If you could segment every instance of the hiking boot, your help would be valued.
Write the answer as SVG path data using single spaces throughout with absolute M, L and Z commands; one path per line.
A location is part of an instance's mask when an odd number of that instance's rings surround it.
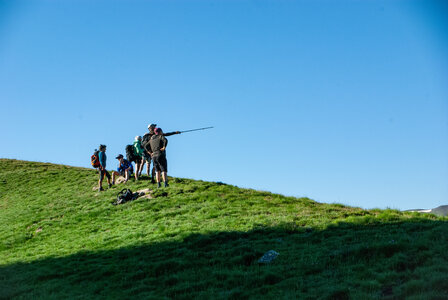
M 156 183 L 154 179 L 155 178 L 151 178 L 151 183 L 154 184 Z
M 160 182 L 157 183 L 157 188 L 160 188 L 161 186 Z
M 101 186 L 98 191 L 104 191 L 104 190 Z
M 165 188 L 170 186 L 169 185 L 167 182 L 166 182 L 164 182 L 164 186 Z
M 110 189 L 112 186 L 111 182 L 108 186 Z

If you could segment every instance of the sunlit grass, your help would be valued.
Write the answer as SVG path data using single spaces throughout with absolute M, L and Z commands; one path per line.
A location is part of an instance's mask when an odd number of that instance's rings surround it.
M 0 298 L 130 298 L 239 298 L 346 298 L 363 299 L 446 298 L 448 294 L 448 255 L 445 250 L 448 239 L 447 219 L 413 213 L 404 213 L 394 210 L 366 210 L 335 204 L 321 204 L 306 198 L 294 198 L 217 183 L 171 178 L 170 188 L 155 190 L 152 199 L 140 199 L 118 206 L 111 204 L 119 190 L 125 186 L 134 191 L 145 188 L 155 188 L 146 180 L 131 182 L 100 193 L 91 190 L 97 181 L 97 174 L 92 170 L 57 165 L 9 160 L 0 161 Z M 261 265 L 256 261 L 267 251 L 273 249 L 281 254 L 271 265 Z

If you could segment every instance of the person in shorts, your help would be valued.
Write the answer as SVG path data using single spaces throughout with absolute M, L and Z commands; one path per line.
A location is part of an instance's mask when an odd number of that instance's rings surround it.
M 124 160 L 124 155 L 120 154 L 115 158 L 120 162 L 118 166 L 117 171 L 112 172 L 112 184 L 115 184 L 115 178 L 119 176 L 121 176 L 125 178 L 124 182 L 128 181 L 133 172 L 133 167 L 132 163 L 125 159 Z
M 109 185 L 109 189 L 111 186 L 111 177 L 109 173 L 106 169 L 106 163 L 107 157 L 105 152 L 106 150 L 106 145 L 100 145 L 99 148 L 99 159 L 100 165 L 98 169 L 99 171 L 99 185 L 98 189 L 99 191 L 103 191 L 104 190 L 102 187 L 102 182 L 105 175 L 107 178 L 108 183 Z
M 133 145 L 134 149 L 134 153 L 136 157 L 135 163 L 136 165 L 135 176 L 135 180 L 138 180 L 139 175 L 140 176 L 143 166 L 143 157 L 144 150 L 142 147 L 142 137 L 140 136 L 136 136 Z
M 154 179 L 155 175 L 155 170 L 154 163 L 151 174 L 150 173 L 151 156 L 150 154 L 151 152 L 149 142 L 151 138 L 155 135 L 155 130 L 157 126 L 157 124 L 152 123 L 148 125 L 148 130 L 149 132 L 145 134 L 144 135 L 142 139 L 142 146 L 145 150 L 143 154 L 143 156 L 144 160 L 143 165 L 145 161 L 147 164 L 147 172 L 148 176 L 150 176 L 151 176 L 151 183 L 155 183 Z M 172 131 L 174 132 L 162 133 L 164 137 L 178 134 L 182 134 L 181 133 L 180 131 Z
M 168 141 L 165 137 L 161 128 L 155 128 L 155 135 L 152 136 L 149 142 L 150 148 L 150 152 L 156 173 L 157 186 L 160 187 L 160 175 L 162 175 L 163 182 L 165 187 L 169 187 L 167 180 L 167 170 L 166 149 Z
M 154 166 L 151 173 L 151 167 L 150 169 L 151 162 L 150 147 L 149 142 L 152 136 L 156 133 L 153 132 L 157 125 L 152 123 L 148 125 L 148 131 L 150 131 L 143 135 L 142 140 L 142 146 L 144 150 L 143 156 L 144 162 L 146 162 L 147 166 L 146 168 L 148 177 L 151 177 L 151 183 L 155 183 L 154 176 L 155 178 L 155 171 Z

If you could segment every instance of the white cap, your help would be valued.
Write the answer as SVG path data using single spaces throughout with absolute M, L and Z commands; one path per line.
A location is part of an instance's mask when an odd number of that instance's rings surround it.
M 135 139 L 135 141 L 141 140 L 143 138 L 140 136 L 136 136 Z

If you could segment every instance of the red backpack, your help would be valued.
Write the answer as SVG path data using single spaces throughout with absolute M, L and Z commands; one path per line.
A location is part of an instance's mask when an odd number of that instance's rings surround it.
M 94 153 L 91 157 L 91 163 L 92 167 L 97 168 L 100 166 L 99 157 L 99 151 L 97 150 L 96 149 Z

